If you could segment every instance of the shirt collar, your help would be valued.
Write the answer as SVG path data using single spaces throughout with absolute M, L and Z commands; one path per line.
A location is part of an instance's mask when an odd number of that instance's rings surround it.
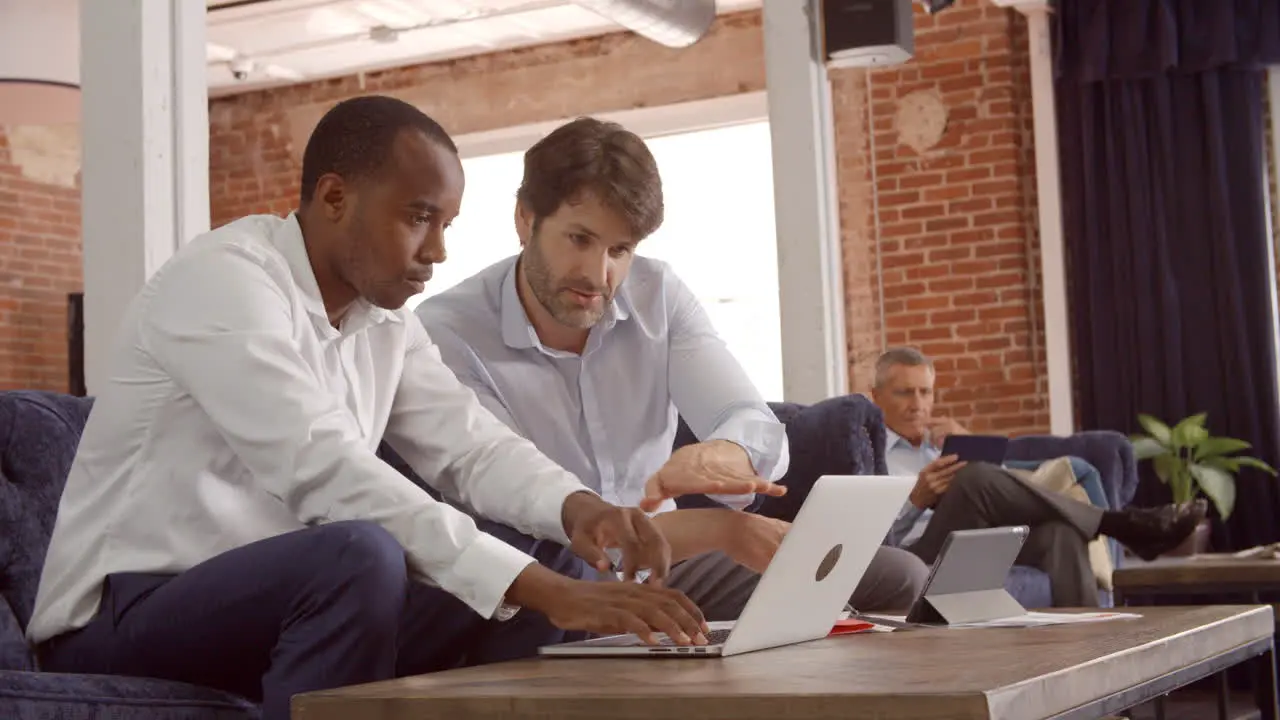
M 284 257 L 303 299 L 303 305 L 310 314 L 321 320 L 326 327 L 332 327 L 312 268 L 296 213 L 291 213 L 274 233 L 274 244 Z M 384 322 L 403 322 L 400 313 L 375 306 L 360 297 L 353 305 L 344 321 L 344 326 L 348 332 Z
M 896 448 L 901 443 L 905 444 L 909 446 L 909 443 L 906 443 L 905 439 L 894 431 L 886 426 L 886 448 L 890 450 Z
M 902 436 L 886 426 L 886 449 L 891 450 L 901 445 L 903 448 L 915 451 L 918 449 Z M 926 439 L 922 444 L 919 449 L 928 450 L 933 449 L 933 445 Z
M 500 293 L 500 309 L 502 334 L 504 342 L 508 347 L 515 349 L 527 349 L 541 346 L 537 334 L 519 297 L 517 287 L 517 272 L 519 255 L 509 260 L 509 266 L 503 278 Z M 619 289 L 601 321 L 600 326 L 605 330 L 612 329 L 617 322 L 626 320 L 630 317 L 632 309 L 625 281 Z

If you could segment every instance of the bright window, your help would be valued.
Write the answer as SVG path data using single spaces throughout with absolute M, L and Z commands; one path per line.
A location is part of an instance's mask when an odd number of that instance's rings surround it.
M 663 226 L 638 246 L 639 254 L 667 261 L 703 303 L 715 327 L 766 399 L 781 400 L 783 389 L 780 339 L 779 296 L 769 123 L 758 122 L 647 139 L 662 173 L 666 213 Z M 439 266 L 425 294 L 409 302 L 415 308 L 422 298 L 444 290 L 520 249 L 513 226 L 514 196 L 522 175 L 522 152 L 465 158 L 466 188 L 461 214 L 446 236 L 449 261 Z

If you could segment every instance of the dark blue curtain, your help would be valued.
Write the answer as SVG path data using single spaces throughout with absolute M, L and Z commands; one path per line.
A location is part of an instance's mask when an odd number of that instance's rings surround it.
M 1280 3 L 1276 0 L 1059 0 L 1054 23 L 1064 222 L 1079 418 L 1083 428 L 1137 432 L 1136 415 L 1147 412 L 1170 421 L 1206 411 L 1211 432 L 1252 441 L 1256 454 L 1274 465 L 1280 458 L 1280 414 L 1271 287 L 1275 271 L 1268 251 L 1263 124 L 1264 64 L 1280 61 Z M 1215 547 L 1226 550 L 1280 540 L 1280 481 L 1248 469 L 1238 478 L 1238 501 L 1229 523 L 1215 523 Z M 1146 505 L 1169 501 L 1168 490 L 1149 476 L 1141 485 L 1136 502 Z

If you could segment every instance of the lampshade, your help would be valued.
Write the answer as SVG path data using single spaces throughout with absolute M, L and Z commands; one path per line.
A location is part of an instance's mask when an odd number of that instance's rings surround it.
M 0 125 L 78 123 L 80 119 L 80 66 L 79 0 L 0 0 Z

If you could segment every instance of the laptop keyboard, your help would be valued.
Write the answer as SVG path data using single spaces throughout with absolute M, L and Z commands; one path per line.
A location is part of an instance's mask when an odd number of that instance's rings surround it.
M 723 644 L 727 639 L 732 629 L 715 629 L 705 635 L 709 645 L 714 645 Z M 674 646 L 677 644 L 668 637 L 664 635 L 658 644 L 662 646 Z

